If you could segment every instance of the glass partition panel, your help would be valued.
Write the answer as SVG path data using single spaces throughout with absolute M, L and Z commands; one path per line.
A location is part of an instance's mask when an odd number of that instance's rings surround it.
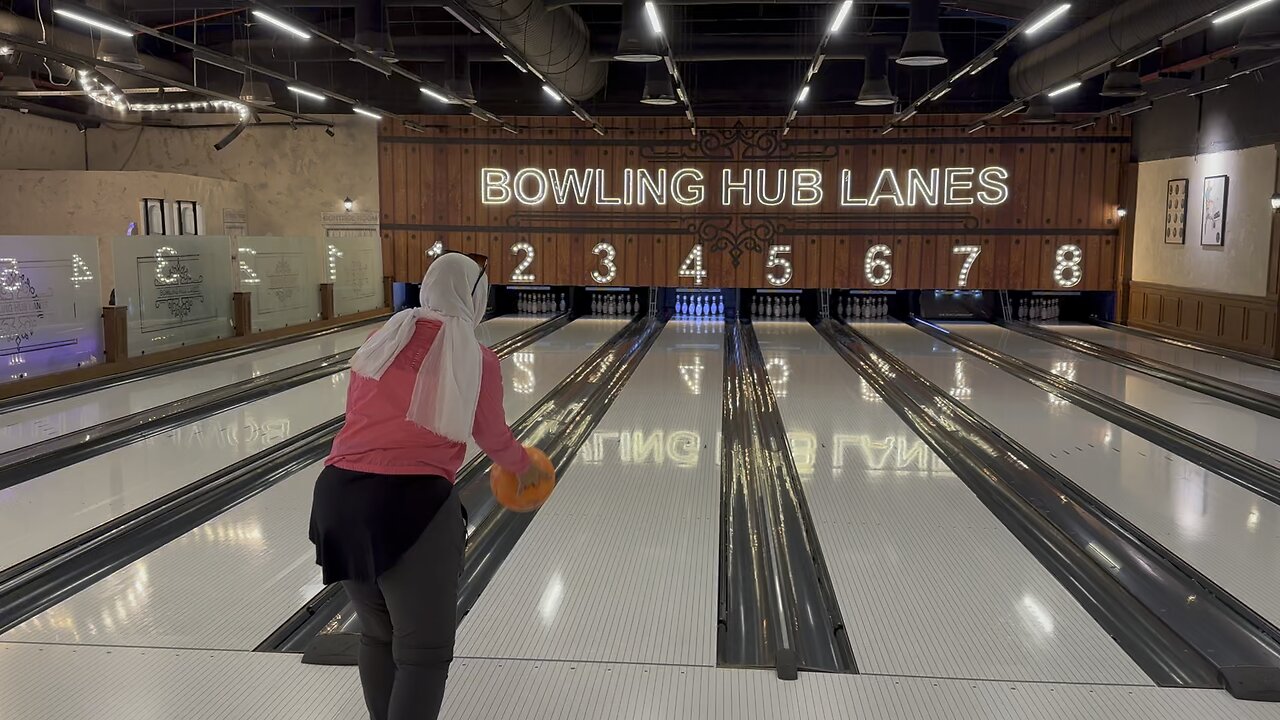
M 252 297 L 253 328 L 255 332 L 302 324 L 318 320 L 321 315 L 319 285 L 321 281 L 320 243 L 313 238 L 269 237 L 241 237 L 236 240 L 237 256 L 237 291 L 250 293 Z
M 233 334 L 231 300 L 234 287 L 230 238 L 207 236 L 135 236 L 113 238 L 112 246 L 116 284 L 116 304 L 128 307 L 128 347 L 130 356 L 134 356 L 227 337 Z
M 99 257 L 96 237 L 0 236 L 0 383 L 76 368 L 103 361 L 103 346 L 99 280 Z
M 336 315 L 342 316 L 380 308 L 383 303 L 381 243 L 379 236 L 370 237 L 326 238 L 327 268 L 329 282 L 334 283 L 334 303 Z

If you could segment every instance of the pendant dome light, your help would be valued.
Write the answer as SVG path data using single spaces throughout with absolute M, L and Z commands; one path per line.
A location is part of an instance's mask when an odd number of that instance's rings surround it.
M 246 69 L 243 75 L 242 85 L 238 97 L 245 102 L 268 106 L 272 106 L 276 104 L 268 83 L 255 75 L 253 71 Z M 247 39 L 233 41 L 233 50 L 236 57 L 240 58 L 246 63 L 252 64 L 250 44 Z
M 1039 95 L 1032 98 L 1029 102 L 1022 118 L 1023 122 L 1029 123 L 1042 124 L 1056 122 L 1057 116 L 1050 100 L 1046 95 Z
M 98 43 L 96 56 L 98 60 L 133 70 L 141 70 L 145 68 L 141 61 L 133 38 L 128 38 L 108 33 L 103 33 Z
M 897 102 L 897 98 L 890 86 L 887 76 L 887 56 L 882 46 L 873 46 L 864 63 L 864 80 L 855 104 L 861 106 L 880 106 L 891 105 Z
M 909 13 L 908 32 L 897 60 L 897 64 L 919 67 L 933 66 L 946 63 L 947 59 L 939 32 L 940 0 L 911 0 Z
M 671 78 L 664 63 L 651 63 L 646 68 L 646 76 L 641 103 L 656 106 L 669 106 L 678 104 L 678 100 L 674 91 Z
M 643 0 L 623 0 L 622 16 L 618 47 L 614 60 L 629 62 L 655 63 L 662 60 L 660 38 L 650 25 L 646 17 Z
M 1108 72 L 1099 95 L 1106 97 L 1139 97 L 1147 93 L 1142 87 L 1140 76 L 1137 71 L 1116 68 Z
M 443 86 L 455 97 L 466 104 L 473 104 L 477 102 L 472 85 L 471 78 L 469 55 L 465 49 L 455 47 L 452 51 L 447 64 L 448 77 Z

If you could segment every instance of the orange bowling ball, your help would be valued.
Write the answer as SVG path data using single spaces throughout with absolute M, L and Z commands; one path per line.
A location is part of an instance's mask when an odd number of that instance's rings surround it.
M 518 480 L 516 475 L 495 464 L 491 468 L 490 476 L 492 491 L 496 499 L 503 507 L 516 512 L 531 512 L 541 507 L 549 497 L 556 484 L 555 469 L 546 454 L 536 447 L 525 446 L 525 450 L 532 462 L 544 471 L 546 479 L 526 489 L 522 492 L 518 490 Z

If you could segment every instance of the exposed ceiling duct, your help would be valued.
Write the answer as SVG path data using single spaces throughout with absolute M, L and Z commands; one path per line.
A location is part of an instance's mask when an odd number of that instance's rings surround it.
M 548 81 L 574 100 L 585 100 L 596 94 L 605 84 L 607 73 L 606 64 L 591 62 L 591 39 L 586 24 L 576 12 L 567 8 L 552 12 L 547 10 L 542 0 L 466 0 L 466 6 L 483 19 L 536 70 Z
M 387 31 L 384 3 L 380 0 L 355 0 L 355 27 L 354 44 L 386 62 L 396 62 L 390 37 Z
M 1162 36 L 1225 6 L 1223 0 L 1128 0 L 1053 40 L 1029 50 L 1014 63 L 1009 72 L 1010 91 L 1016 97 L 1023 98 L 1033 96 L 1072 80 L 1083 80 L 1105 71 L 1110 62 L 1120 56 L 1143 48 Z
M 60 49 L 87 57 L 97 57 L 101 59 L 102 46 L 97 47 L 89 37 L 49 24 L 46 20 L 46 28 L 51 44 Z M 139 65 L 149 73 L 183 82 L 191 81 L 192 69 L 174 62 L 149 55 L 142 54 L 135 56 Z M 0 32 L 35 39 L 42 37 L 41 26 L 36 20 L 0 10 Z M 155 86 L 153 81 L 140 79 L 107 70 L 106 74 L 123 88 Z M 61 63 L 50 63 L 50 68 L 56 73 L 60 72 Z M 72 74 L 64 74 L 61 79 L 70 79 Z

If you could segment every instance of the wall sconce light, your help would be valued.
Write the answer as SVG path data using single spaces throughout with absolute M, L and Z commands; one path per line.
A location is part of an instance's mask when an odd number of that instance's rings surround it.
M 353 210 L 354 204 L 353 200 L 349 196 L 344 199 L 343 204 L 345 211 L 350 212 Z
M 1116 212 L 1117 217 L 1122 219 L 1128 215 L 1126 208 L 1118 208 Z
M 1280 211 L 1280 193 L 1276 193 L 1271 196 L 1270 201 L 1270 205 L 1273 211 Z

